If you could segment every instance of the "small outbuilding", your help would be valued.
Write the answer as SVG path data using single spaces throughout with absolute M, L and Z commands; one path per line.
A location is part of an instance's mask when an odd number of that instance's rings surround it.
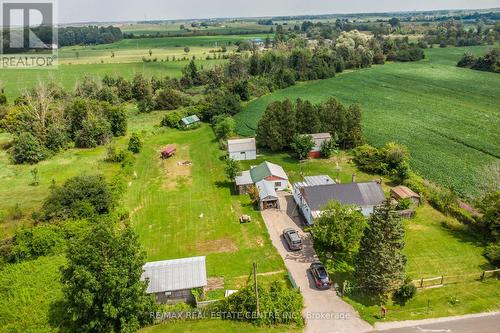
M 194 304 L 196 300 L 191 291 L 197 288 L 205 288 L 207 285 L 206 260 L 205 256 L 197 257 L 152 262 L 146 263 L 143 267 L 143 273 L 141 277 L 142 281 L 148 281 L 147 293 L 156 295 L 157 302 L 163 304 L 173 304 L 183 302 Z
M 181 124 L 184 128 L 188 128 L 193 126 L 196 124 L 200 123 L 200 120 L 198 116 L 194 115 L 191 115 L 187 117 L 181 119 Z
M 314 134 L 308 134 L 312 139 L 314 143 L 314 145 L 313 149 L 309 152 L 309 158 L 320 158 L 321 156 L 321 145 L 326 141 L 331 139 L 332 138 L 330 134 L 331 133 L 318 133 Z
M 399 202 L 399 201 L 407 199 L 411 200 L 413 206 L 419 206 L 421 201 L 421 196 L 416 193 L 407 187 L 405 186 L 397 186 L 393 188 L 392 188 L 390 192 L 391 198 L 392 198 Z
M 257 154 L 256 143 L 255 138 L 246 138 L 244 139 L 240 139 L 228 140 L 228 154 L 230 158 L 238 161 L 247 160 L 255 160 Z
M 259 195 L 259 210 L 274 209 L 280 209 L 279 201 L 279 197 L 274 187 L 273 183 L 263 180 L 255 185 L 258 191 Z

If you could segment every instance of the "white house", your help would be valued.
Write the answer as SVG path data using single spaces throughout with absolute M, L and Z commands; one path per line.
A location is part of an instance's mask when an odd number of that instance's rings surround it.
M 364 216 L 369 216 L 374 212 L 374 208 L 383 203 L 386 199 L 385 195 L 380 184 L 373 182 L 364 183 L 332 184 L 329 180 L 325 180 L 322 184 L 312 185 L 306 182 L 294 184 L 294 199 L 306 220 L 308 225 L 314 224 L 314 219 L 320 216 L 322 208 L 326 206 L 329 201 L 337 201 L 346 205 L 357 205 Z
M 242 139 L 228 140 L 228 151 L 229 157 L 235 160 L 241 161 L 242 160 L 255 160 L 257 153 L 256 147 L 256 143 L 254 138 L 245 138 L 247 139 Z
M 286 190 L 289 186 L 288 177 L 282 167 L 280 166 L 266 161 L 259 165 L 254 167 L 247 171 L 243 171 L 242 174 L 235 179 L 237 190 L 239 194 L 244 194 L 249 193 L 250 188 L 255 185 L 259 193 L 260 203 L 260 209 L 279 208 L 279 198 L 276 192 Z

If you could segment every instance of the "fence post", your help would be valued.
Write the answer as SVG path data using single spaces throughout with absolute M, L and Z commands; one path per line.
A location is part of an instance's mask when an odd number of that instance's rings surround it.
M 423 286 L 423 280 L 425 279 L 421 278 L 420 287 L 421 289 Z
M 481 281 L 483 282 L 485 277 L 485 273 L 486 273 L 484 270 L 481 276 Z
M 445 276 L 441 276 L 441 285 L 443 285 L 444 277 Z

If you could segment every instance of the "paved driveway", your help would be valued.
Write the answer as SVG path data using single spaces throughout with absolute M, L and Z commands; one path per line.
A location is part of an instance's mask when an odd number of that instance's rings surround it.
M 304 232 L 301 218 L 291 195 L 282 192 L 280 196 L 281 210 L 273 210 L 263 211 L 262 215 L 269 232 L 272 242 L 282 257 L 296 284 L 300 289 L 305 301 L 305 308 L 303 314 L 306 319 L 306 333 L 327 333 L 340 332 L 345 333 L 350 332 L 355 333 L 366 332 L 373 329 L 368 323 L 360 319 L 354 308 L 345 302 L 332 290 L 320 291 L 315 288 L 313 279 L 307 271 L 311 263 L 317 259 L 310 235 Z M 291 227 L 299 230 L 304 242 L 304 249 L 299 252 L 289 252 L 285 242 L 281 236 L 283 229 Z

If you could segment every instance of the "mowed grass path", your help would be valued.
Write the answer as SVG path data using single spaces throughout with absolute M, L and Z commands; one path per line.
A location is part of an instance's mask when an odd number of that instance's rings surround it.
M 207 268 L 209 277 L 224 277 L 227 286 L 233 286 L 241 282 L 240 277 L 247 276 L 251 271 L 252 262 L 257 262 L 260 273 L 282 271 L 284 267 L 281 259 L 271 244 L 267 231 L 258 211 L 253 208 L 248 196 L 231 195 L 232 185 L 225 180 L 223 156 L 224 152 L 220 150 L 210 127 L 204 124 L 201 128 L 191 131 L 156 129 L 157 133 L 146 138 L 144 148 L 136 164 L 137 179 L 132 181 L 126 202 L 131 212 L 131 220 L 148 255 L 148 262 L 201 255 L 207 255 Z M 172 161 L 161 161 L 159 151 L 168 144 L 176 144 L 178 148 L 178 156 Z M 240 225 L 238 218 L 244 213 L 252 216 L 252 223 Z M 193 166 L 180 166 L 176 163 L 190 160 Z
M 473 195 L 477 193 L 480 171 L 484 166 L 498 160 L 500 156 L 500 94 L 500 75 L 459 68 L 455 66 L 461 55 L 465 52 L 466 48 L 426 49 L 427 59 L 414 63 L 391 63 L 362 70 L 343 73 L 331 79 L 299 84 L 252 101 L 236 116 L 238 131 L 241 135 L 251 136 L 268 104 L 277 100 L 303 98 L 317 103 L 333 96 L 346 104 L 358 103 L 362 106 L 364 122 L 365 137 L 369 143 L 379 146 L 391 141 L 396 141 L 407 145 L 412 152 L 412 167 L 425 177 L 444 185 L 452 187 L 466 195 Z M 485 53 L 487 47 L 468 48 L 477 54 Z

